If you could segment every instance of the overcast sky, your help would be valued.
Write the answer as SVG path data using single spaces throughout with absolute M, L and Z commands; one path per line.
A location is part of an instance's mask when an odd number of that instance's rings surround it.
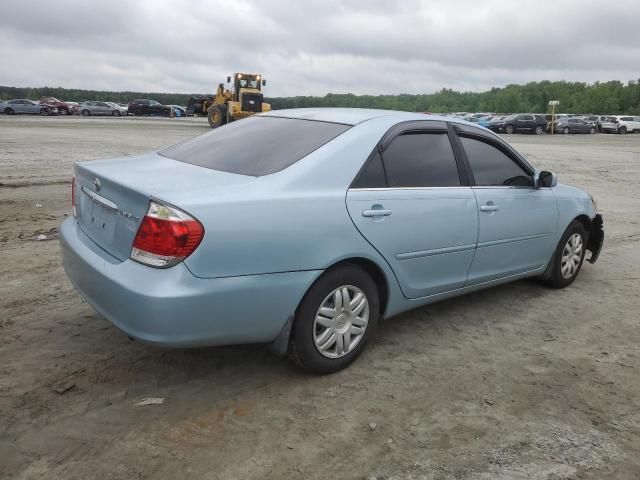
M 640 78 L 640 0 L 562 0 L 529 2 L 482 0 L 317 0 L 231 0 L 227 1 L 183 0 L 1 0 L 0 9 L 0 85 L 23 86 L 57 86 L 92 89 L 198 93 L 211 92 L 228 74 L 238 71 L 262 73 L 267 80 L 267 96 L 315 95 L 350 92 L 360 94 L 428 93 L 444 88 L 479 91 L 493 87 L 544 79 L 586 81 L 617 79 L 624 81 Z

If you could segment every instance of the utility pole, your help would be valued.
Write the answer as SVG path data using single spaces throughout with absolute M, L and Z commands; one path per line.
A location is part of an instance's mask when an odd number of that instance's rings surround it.
M 551 128 L 551 132 L 552 136 L 554 134 L 555 114 L 555 108 L 557 104 L 558 106 L 560 102 L 557 100 L 552 100 L 547 103 L 552 107 L 552 115 Z

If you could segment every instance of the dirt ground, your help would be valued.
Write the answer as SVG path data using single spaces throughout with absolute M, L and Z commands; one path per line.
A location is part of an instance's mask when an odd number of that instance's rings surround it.
M 257 345 L 168 351 L 136 343 L 92 310 L 72 289 L 61 268 L 56 228 L 70 212 L 69 180 L 75 160 L 134 154 L 161 147 L 207 130 L 206 121 L 178 119 L 25 118 L 0 116 L 0 477 L 23 479 L 164 479 L 187 478 L 226 479 L 340 478 L 429 479 L 636 479 L 640 477 L 640 206 L 640 135 L 554 136 L 511 136 L 508 140 L 539 167 L 556 172 L 560 181 L 581 187 L 594 194 L 605 217 L 606 244 L 597 265 L 586 264 L 576 282 L 566 290 L 550 290 L 532 281 L 522 281 L 422 308 L 383 322 L 374 342 L 350 369 L 331 376 L 309 376 Z M 146 397 L 164 397 L 163 405 L 135 406 Z

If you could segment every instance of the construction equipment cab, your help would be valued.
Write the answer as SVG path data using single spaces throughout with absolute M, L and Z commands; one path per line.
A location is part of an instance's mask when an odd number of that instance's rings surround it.
M 271 111 L 270 105 L 263 102 L 263 96 L 261 87 L 266 85 L 266 81 L 262 78 L 260 74 L 253 74 L 237 73 L 232 76 L 227 77 L 227 83 L 231 83 L 233 77 L 233 90 L 225 89 L 222 83 L 219 84 L 215 98 L 206 104 L 209 124 L 213 129 L 232 121 L 250 116 L 256 113 Z

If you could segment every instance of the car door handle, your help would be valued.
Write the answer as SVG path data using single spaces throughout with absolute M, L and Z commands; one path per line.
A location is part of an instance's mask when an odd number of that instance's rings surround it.
M 499 210 L 499 206 L 495 205 L 482 205 L 481 207 L 480 205 L 480 210 L 483 211 L 490 212 Z
M 365 210 L 362 212 L 362 216 L 365 217 L 379 217 L 388 216 L 392 214 L 391 210 L 383 209 L 368 209 L 370 210 Z

